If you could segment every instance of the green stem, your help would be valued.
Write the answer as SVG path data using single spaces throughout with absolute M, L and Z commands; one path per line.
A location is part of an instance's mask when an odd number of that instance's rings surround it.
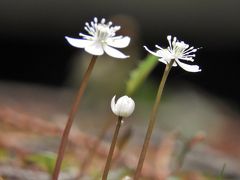
M 220 173 L 219 180 L 223 180 L 224 178 L 224 173 L 226 166 L 226 164 L 224 162 L 222 169 Z
M 175 172 L 178 172 L 181 168 L 183 164 L 185 158 L 187 154 L 190 150 L 189 142 L 187 142 L 184 146 L 181 153 L 180 154 L 177 160 L 177 163 Z
M 155 101 L 155 103 L 153 107 L 149 121 L 148 127 L 144 142 L 141 153 L 139 159 L 136 171 L 134 176 L 134 180 L 138 180 L 140 178 L 143 165 L 146 155 L 146 154 L 150 140 L 154 126 L 156 119 L 157 114 L 160 103 L 161 98 L 164 87 L 169 73 L 174 62 L 174 60 L 171 60 L 169 64 L 166 65 L 164 73 L 158 89 L 157 95 Z
M 102 180 L 107 180 L 107 178 L 111 163 L 112 159 L 112 158 L 116 144 L 118 135 L 122 122 L 122 117 L 119 116 L 118 119 L 115 131 L 113 137 L 112 141 L 108 155 L 104 170 L 102 178 Z
M 65 151 L 68 141 L 68 137 L 70 132 L 71 126 L 72 128 L 73 121 L 82 97 L 85 91 L 89 78 L 95 64 L 97 57 L 98 56 L 93 56 L 86 72 L 85 73 L 81 83 L 80 86 L 78 93 L 72 106 L 72 108 L 69 114 L 68 118 L 61 140 L 60 146 L 58 152 L 57 158 L 53 174 L 52 176 L 52 180 L 58 180 L 58 178 L 61 166 Z

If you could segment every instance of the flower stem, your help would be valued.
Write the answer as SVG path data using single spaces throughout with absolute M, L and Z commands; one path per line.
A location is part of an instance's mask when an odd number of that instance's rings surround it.
M 75 99 L 70 112 L 68 118 L 61 140 L 60 146 L 58 152 L 57 158 L 54 170 L 52 177 L 52 180 L 58 180 L 58 178 L 64 154 L 68 140 L 68 138 L 73 121 L 77 110 L 79 105 L 81 101 L 82 95 L 83 95 L 87 85 L 90 75 L 92 71 L 97 58 L 97 56 L 93 56 L 86 72 L 85 73 L 81 83 L 80 86 L 78 93 Z
M 166 65 L 162 79 L 160 83 L 155 101 L 151 114 L 149 121 L 148 127 L 144 142 L 141 153 L 139 159 L 136 171 L 134 176 L 134 180 L 138 180 L 140 178 L 143 165 L 146 155 L 146 154 L 150 140 L 154 126 L 156 119 L 157 114 L 160 103 L 161 98 L 164 87 L 169 73 L 174 62 L 174 60 L 171 60 L 169 64 Z
M 102 178 L 102 180 L 107 180 L 108 173 L 110 168 L 111 163 L 113 154 L 114 152 L 114 150 L 116 143 L 118 135 L 122 122 L 122 117 L 120 116 L 119 115 L 115 131 L 113 137 L 112 141 L 108 155 L 104 170 Z

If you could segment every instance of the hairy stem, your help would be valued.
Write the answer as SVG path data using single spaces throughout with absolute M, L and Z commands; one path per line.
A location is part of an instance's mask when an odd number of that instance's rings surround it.
M 148 127 L 144 142 L 141 153 L 139 159 L 136 171 L 134 176 L 134 180 L 138 180 L 140 178 L 143 165 L 146 155 L 146 154 L 151 137 L 155 123 L 158 110 L 159 107 L 162 94 L 168 75 L 174 62 L 174 60 L 171 60 L 169 64 L 166 65 L 164 73 L 158 89 L 157 95 L 155 101 L 151 114 L 148 125 Z
M 85 73 L 81 83 L 80 86 L 78 93 L 75 99 L 70 112 L 68 118 L 61 140 L 60 146 L 58 151 L 57 158 L 54 170 L 52 177 L 52 180 L 58 180 L 58 178 L 62 162 L 64 155 L 65 150 L 68 142 L 68 137 L 70 132 L 71 126 L 72 128 L 73 121 L 82 97 L 86 88 L 89 78 L 95 64 L 97 57 L 98 56 L 93 56 L 86 72 Z

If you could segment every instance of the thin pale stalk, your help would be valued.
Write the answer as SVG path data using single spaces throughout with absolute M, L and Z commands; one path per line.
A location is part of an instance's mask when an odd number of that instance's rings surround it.
M 143 165 L 146 155 L 149 144 L 153 130 L 155 123 L 158 110 L 159 107 L 162 94 L 168 75 L 174 62 L 174 60 L 171 60 L 169 64 L 166 65 L 162 79 L 160 83 L 155 101 L 151 114 L 148 125 L 148 127 L 144 142 L 141 153 L 139 159 L 136 171 L 134 176 L 134 180 L 138 180 L 140 178 Z
M 112 158 L 114 151 L 116 145 L 117 139 L 119 132 L 122 122 L 122 117 L 119 116 L 118 119 L 115 131 L 113 137 L 112 141 L 108 155 L 104 170 L 102 178 L 102 180 L 107 180 L 107 178 L 110 167 L 112 159 Z
M 68 141 L 68 139 L 71 127 L 72 127 L 73 121 L 77 111 L 78 107 L 80 103 L 85 90 L 88 83 L 89 78 L 95 64 L 97 57 L 98 56 L 93 56 L 86 72 L 85 73 L 81 83 L 80 86 L 78 93 L 75 99 L 70 112 L 68 118 L 61 140 L 60 146 L 58 151 L 57 158 L 54 170 L 52 177 L 52 180 L 58 180 L 59 173 L 61 168 L 61 166 L 65 151 Z

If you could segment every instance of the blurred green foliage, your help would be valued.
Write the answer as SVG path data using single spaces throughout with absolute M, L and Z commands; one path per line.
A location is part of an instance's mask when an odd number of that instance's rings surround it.
M 130 96 L 135 93 L 135 92 L 145 80 L 151 72 L 156 66 L 158 62 L 157 59 L 158 59 L 157 57 L 152 55 L 148 55 L 143 61 L 139 63 L 138 67 L 135 69 L 130 73 L 130 77 L 126 84 L 126 94 Z
M 9 159 L 10 155 L 8 151 L 4 149 L 0 149 L 0 161 L 3 162 L 7 161 Z
M 48 152 L 44 152 L 39 154 L 35 154 L 29 155 L 26 159 L 26 161 L 29 163 L 33 163 L 35 164 L 44 170 L 45 170 L 49 173 L 52 173 L 55 165 L 56 158 L 56 154 Z

